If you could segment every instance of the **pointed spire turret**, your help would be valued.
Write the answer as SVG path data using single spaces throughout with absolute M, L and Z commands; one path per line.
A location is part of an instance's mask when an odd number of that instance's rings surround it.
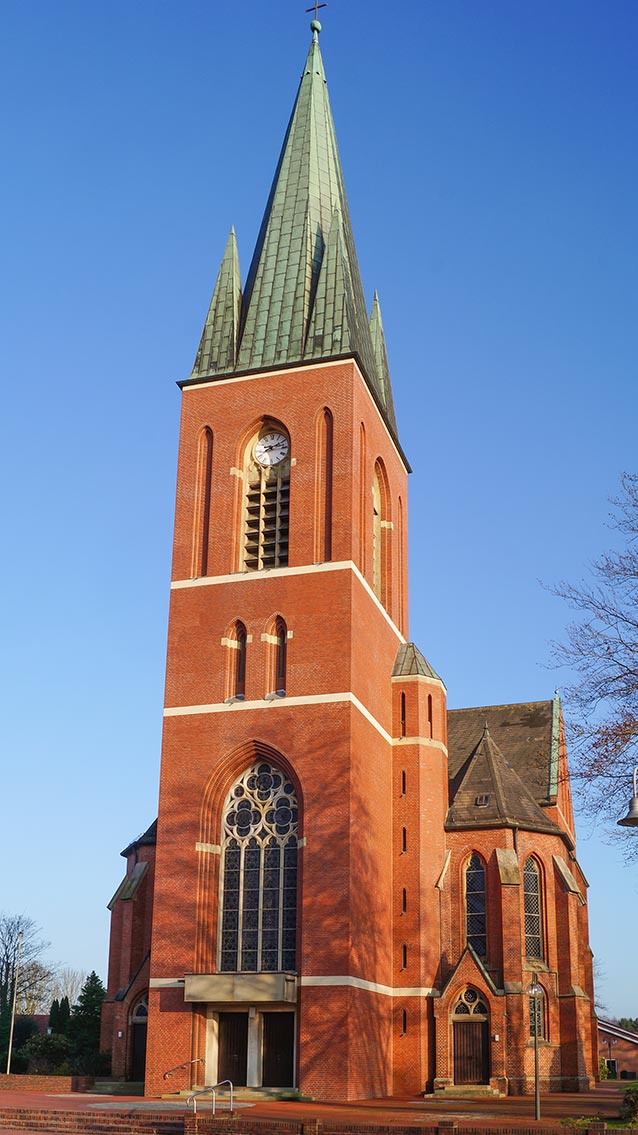
M 394 429 L 396 430 L 396 422 L 385 339 L 380 304 L 377 291 L 375 290 L 370 319 L 370 332 L 376 368 L 377 378 L 387 416 Z
M 191 377 L 198 379 L 229 371 L 235 368 L 241 306 L 241 283 L 237 244 L 234 228 L 231 228 L 213 293 Z
M 376 297 L 369 324 L 352 232 L 347 200 L 318 38 L 319 22 L 312 21 L 313 37 L 264 214 L 242 300 L 235 237 L 231 232 L 190 381 L 341 357 L 355 357 L 376 401 L 395 437 L 396 425 L 380 311 Z

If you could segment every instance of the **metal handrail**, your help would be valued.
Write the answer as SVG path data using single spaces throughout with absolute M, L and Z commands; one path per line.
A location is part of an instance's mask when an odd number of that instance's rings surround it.
M 186 1069 L 191 1065 L 197 1063 L 204 1063 L 204 1058 L 197 1058 L 178 1065 L 171 1069 L 166 1071 L 163 1075 L 163 1079 L 168 1079 L 172 1074 L 179 1070 Z
M 210 1092 L 212 1101 L 212 1115 L 215 1116 L 216 1112 L 216 1090 L 226 1084 L 230 1087 L 229 1100 L 229 1109 L 232 1114 L 233 1110 L 233 1083 L 229 1080 L 224 1080 L 214 1085 L 205 1087 L 191 1093 L 187 1099 L 187 1106 L 193 1103 L 193 1114 L 197 1114 L 197 1098 Z

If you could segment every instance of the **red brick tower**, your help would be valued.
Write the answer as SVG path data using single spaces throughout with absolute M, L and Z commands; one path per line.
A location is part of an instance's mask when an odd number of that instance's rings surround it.
M 159 819 L 124 851 L 128 872 L 113 898 L 108 994 L 103 1013 L 103 1047 L 112 1051 L 114 1075 L 140 1079 L 146 1038 L 146 1094 L 230 1080 L 235 1086 L 297 1088 L 319 1100 L 421 1092 L 530 1093 L 534 1088 L 537 1050 L 542 1090 L 587 1090 L 594 1081 L 596 1031 L 585 878 L 578 865 L 560 701 L 446 710 L 446 688 L 407 634 L 407 463 L 399 443 L 378 297 L 367 317 L 317 35 L 321 25 L 313 21 L 313 38 L 243 293 L 234 230 L 228 240 L 192 373 L 183 385 Z
M 421 1088 L 434 1071 L 426 1006 L 440 965 L 436 879 L 444 854 L 447 789 L 444 686 L 416 649 L 407 642 L 407 464 L 398 441 L 378 298 L 367 318 L 317 35 L 320 26 L 313 22 L 313 38 L 243 295 L 234 232 L 229 237 L 192 374 L 183 387 L 150 973 L 146 1093 L 162 1092 L 164 1072 L 183 1064 L 171 1087 L 230 1079 L 237 1085 L 297 1087 L 317 1098 L 353 1098 Z

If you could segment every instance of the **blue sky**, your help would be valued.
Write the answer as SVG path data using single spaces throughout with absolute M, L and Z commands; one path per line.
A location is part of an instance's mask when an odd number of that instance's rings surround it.
M 55 960 L 106 975 L 109 900 L 124 870 L 118 853 L 156 814 L 179 396 L 175 382 L 189 374 L 228 229 L 234 223 L 246 272 L 310 36 L 303 4 L 169 2 L 4 1 L 0 61 L 2 248 L 0 361 L 5 397 L 0 451 L 5 485 L 1 681 L 5 695 L 0 910 L 26 912 L 41 924 Z M 451 707 L 549 698 L 569 677 L 548 669 L 550 639 L 559 638 L 570 614 L 539 583 L 579 578 L 612 537 L 605 525 L 619 474 L 636 468 L 637 12 L 635 1 L 537 0 L 531 5 L 502 0 L 441 0 L 393 5 L 330 0 L 321 40 L 366 294 L 380 291 L 402 442 L 415 470 L 411 480 L 411 635 L 446 681 Z M 638 865 L 625 866 L 621 849 L 582 822 L 578 854 L 590 881 L 591 945 L 608 976 L 600 992 L 612 1014 L 638 1016 L 633 943 L 638 935 Z

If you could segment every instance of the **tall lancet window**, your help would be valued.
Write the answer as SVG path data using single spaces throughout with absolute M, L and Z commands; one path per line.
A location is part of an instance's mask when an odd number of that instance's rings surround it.
M 315 527 L 314 556 L 315 562 L 326 562 L 332 559 L 332 501 L 333 479 L 333 418 L 329 408 L 324 408 L 318 416 L 316 426 L 315 512 Z
M 296 938 L 298 807 L 294 787 L 281 770 L 267 762 L 259 762 L 244 773 L 230 791 L 224 810 L 221 847 L 222 860 L 219 967 L 221 972 L 295 971 L 296 965 Z
M 525 948 L 526 956 L 531 959 L 543 960 L 542 909 L 541 884 L 540 872 L 537 862 L 531 857 L 526 860 L 523 871 Z
M 278 691 L 285 691 L 287 684 L 287 630 L 286 625 L 283 619 L 279 617 L 276 621 L 275 671 L 275 689 Z
M 391 582 L 391 546 L 390 539 L 392 527 L 390 516 L 390 494 L 386 472 L 382 461 L 378 459 L 375 464 L 373 486 L 373 590 L 385 608 L 390 614 L 392 587 Z
M 208 575 L 212 490 L 213 433 L 209 427 L 205 427 L 199 434 L 197 449 L 197 462 L 193 527 L 192 564 L 191 574 L 194 578 Z
M 245 494 L 243 524 L 242 565 L 247 571 L 288 566 L 290 473 L 290 440 L 286 431 L 278 424 L 266 423 L 252 439 L 246 450 L 244 465 Z
M 487 916 L 486 893 L 486 875 L 484 863 L 480 857 L 475 853 L 468 860 L 465 871 L 466 934 L 467 944 L 471 946 L 480 958 L 485 958 L 487 954 Z

